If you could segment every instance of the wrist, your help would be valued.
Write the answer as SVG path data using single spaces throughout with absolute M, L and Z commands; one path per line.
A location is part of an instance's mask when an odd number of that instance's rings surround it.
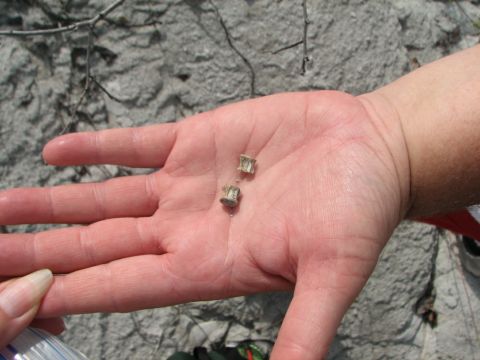
M 480 151 L 478 150 L 480 142 L 480 94 L 480 45 L 426 65 L 375 92 L 371 96 L 383 99 L 390 111 L 394 112 L 403 131 L 406 146 L 408 150 L 410 169 L 410 199 L 411 203 L 407 216 L 414 217 L 444 213 L 464 207 L 480 201 Z
M 398 190 L 400 197 L 399 211 L 400 217 L 399 221 L 403 220 L 409 214 L 413 204 L 414 195 L 412 191 L 411 179 L 410 156 L 401 119 L 397 110 L 389 100 L 388 98 L 377 92 L 373 92 L 358 96 L 358 98 L 368 114 L 370 119 L 389 151 L 390 159 L 393 164 L 397 178 Z

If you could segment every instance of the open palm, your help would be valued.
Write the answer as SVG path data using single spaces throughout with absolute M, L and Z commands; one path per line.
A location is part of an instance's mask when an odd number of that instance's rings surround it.
M 343 314 L 366 282 L 388 237 L 404 215 L 407 207 L 409 176 L 403 138 L 394 120 L 377 118 L 368 98 L 358 99 L 335 91 L 278 95 L 242 102 L 198 115 L 176 124 L 164 124 L 134 129 L 119 129 L 62 136 L 49 143 L 44 150 L 45 161 L 53 165 L 111 164 L 162 169 L 152 174 L 113 179 L 103 183 L 67 185 L 48 189 L 15 189 L 0 193 L 0 224 L 39 223 L 66 223 L 91 224 L 34 234 L 0 234 L 0 276 L 20 275 L 40 268 L 49 268 L 58 275 L 40 310 L 40 317 L 53 317 L 65 314 L 101 311 L 129 311 L 199 300 L 215 299 L 258 292 L 294 289 L 294 295 L 273 354 L 273 359 L 316 359 L 324 356 Z M 222 186 L 228 184 L 239 186 L 242 194 L 238 207 L 232 212 L 221 204 Z M 240 176 L 238 171 L 239 155 L 245 153 L 257 159 L 256 173 L 250 176 Z

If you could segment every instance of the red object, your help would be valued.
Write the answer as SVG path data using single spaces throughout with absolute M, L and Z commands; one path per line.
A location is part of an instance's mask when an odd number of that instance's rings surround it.
M 464 235 L 477 240 L 480 240 L 480 224 L 472 216 L 466 209 L 459 211 L 444 215 L 417 219 L 419 221 L 438 226 L 447 229 L 456 233 Z
M 254 360 L 252 351 L 249 349 L 247 349 L 246 352 L 247 352 L 248 360 Z

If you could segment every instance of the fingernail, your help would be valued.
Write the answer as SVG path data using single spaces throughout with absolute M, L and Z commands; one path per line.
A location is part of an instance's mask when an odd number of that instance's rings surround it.
M 14 280 L 11 284 L 0 293 L 0 307 L 11 319 L 20 317 L 40 302 L 41 299 L 45 294 L 53 281 L 53 276 L 51 270 L 46 269 L 35 272 L 19 279 Z

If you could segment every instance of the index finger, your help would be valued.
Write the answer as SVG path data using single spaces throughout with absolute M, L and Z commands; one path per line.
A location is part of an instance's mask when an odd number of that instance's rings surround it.
M 72 133 L 55 138 L 46 145 L 43 151 L 43 157 L 48 164 L 64 166 L 69 165 L 112 164 L 134 167 L 161 167 L 165 162 L 176 140 L 178 125 L 169 123 L 135 128 L 112 129 L 93 132 Z

